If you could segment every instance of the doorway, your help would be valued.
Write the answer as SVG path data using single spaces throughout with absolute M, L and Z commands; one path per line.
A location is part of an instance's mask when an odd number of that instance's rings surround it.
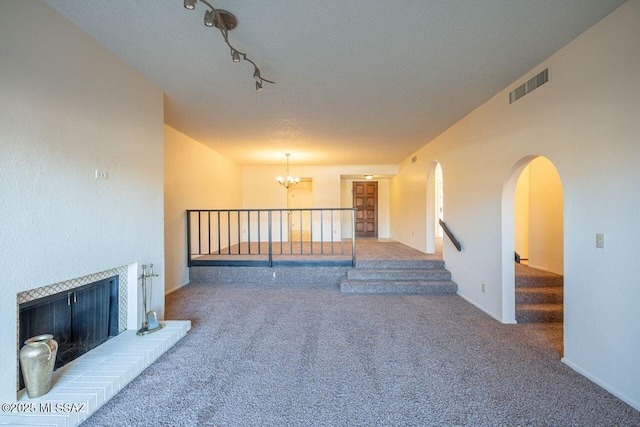
M 378 237 L 378 181 L 353 181 L 353 207 L 357 209 L 355 213 L 355 237 Z
M 437 252 L 437 247 L 442 238 L 442 229 L 439 224 L 439 220 L 443 220 L 444 209 L 443 176 L 442 168 L 440 162 L 436 160 L 431 163 L 427 176 L 427 193 L 426 198 L 427 202 L 426 213 L 426 253 L 433 253 Z
M 544 157 L 537 157 L 526 165 L 518 178 L 515 192 L 514 205 L 514 251 L 520 255 L 521 263 L 540 270 L 562 275 L 563 271 L 563 192 L 560 177 L 553 163 Z
M 564 209 L 562 184 L 559 173 L 551 161 L 541 156 L 527 156 L 516 164 L 508 177 L 503 190 L 502 223 L 502 279 L 503 323 L 534 323 L 550 345 L 562 352 L 562 331 L 564 291 L 563 287 L 564 245 Z

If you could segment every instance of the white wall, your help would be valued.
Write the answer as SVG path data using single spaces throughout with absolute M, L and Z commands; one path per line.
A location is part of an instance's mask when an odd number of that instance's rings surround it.
M 0 237 L 2 281 L 0 285 L 0 328 L 3 345 L 0 349 L 0 401 L 7 402 L 16 398 L 16 293 L 125 265 L 131 265 L 129 276 L 138 274 L 138 265 L 152 263 L 160 276 L 153 281 L 155 289 L 153 307 L 162 317 L 164 309 L 163 188 L 163 94 L 160 90 L 47 6 L 39 1 L 2 1 L 0 5 L 0 145 Z M 108 180 L 95 180 L 95 169 L 108 172 Z
M 238 208 L 242 202 L 242 189 L 241 184 L 242 174 L 240 165 L 172 128 L 164 125 L 164 192 L 166 287 L 166 292 L 170 292 L 188 283 L 189 279 L 187 264 L 186 209 L 213 209 Z
M 563 275 L 563 194 L 560 176 L 552 163 L 544 157 L 538 157 L 529 164 L 530 182 L 529 194 L 530 198 L 529 227 L 529 266 Z
M 350 180 L 341 178 L 341 176 L 350 176 L 370 174 L 381 175 L 392 175 L 398 172 L 397 166 L 391 165 L 356 165 L 320 166 L 298 165 L 292 164 L 290 169 L 292 176 L 311 178 L 313 183 L 313 206 L 317 208 L 327 208 L 352 207 L 351 197 Z M 286 208 L 286 190 L 276 183 L 275 177 L 284 174 L 284 166 L 243 166 L 243 208 L 256 208 L 273 209 Z M 381 179 L 379 183 L 379 237 L 389 237 L 390 199 L 389 180 Z M 345 237 L 350 230 L 346 228 L 342 230 Z
M 513 286 L 503 295 L 503 279 L 513 267 L 513 242 L 510 254 L 503 246 L 503 211 L 502 206 L 503 190 L 520 161 L 528 156 L 543 155 L 553 162 L 562 178 L 564 194 L 564 272 L 565 276 L 564 361 L 640 410 L 640 372 L 637 361 L 640 357 L 640 287 L 637 282 L 640 274 L 637 215 L 640 210 L 640 199 L 637 195 L 640 158 L 640 120 L 640 56 L 637 49 L 640 36 L 640 0 L 631 0 L 507 88 L 402 162 L 400 174 L 392 180 L 392 237 L 418 248 L 425 248 L 425 233 L 419 230 L 425 222 L 426 175 L 430 164 L 436 159 L 442 163 L 444 178 L 445 220 L 462 243 L 463 251 L 458 253 L 445 238 L 444 245 L 445 261 L 459 287 L 459 294 L 496 318 L 508 322 L 502 302 L 513 298 Z M 550 66 L 550 81 L 510 106 L 507 93 L 546 67 Z M 595 233 L 606 233 L 606 249 L 595 249 Z M 504 234 L 513 233 L 513 220 L 509 228 Z M 481 292 L 481 283 L 486 283 L 486 293 Z M 412 164 L 410 158 L 418 155 L 418 161 Z
M 524 259 L 529 259 L 529 239 L 530 189 L 530 165 L 527 165 L 518 179 L 515 191 L 514 208 L 514 250 Z

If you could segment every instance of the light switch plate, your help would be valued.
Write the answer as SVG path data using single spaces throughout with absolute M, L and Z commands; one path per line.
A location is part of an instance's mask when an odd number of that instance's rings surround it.
M 604 248 L 605 243 L 604 240 L 604 233 L 596 233 L 596 248 Z

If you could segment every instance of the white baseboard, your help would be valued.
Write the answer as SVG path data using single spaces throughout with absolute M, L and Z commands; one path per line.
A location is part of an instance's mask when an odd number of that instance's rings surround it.
M 187 280 L 187 282 L 180 284 L 177 286 L 167 291 L 165 291 L 165 296 L 170 294 L 187 285 L 189 283 Z
M 468 298 L 462 294 L 458 291 L 457 294 L 459 296 L 463 299 L 469 303 L 473 305 L 491 317 L 495 320 L 501 323 L 505 324 L 507 324 L 503 322 L 501 318 L 495 315 L 483 307 L 479 305 L 474 301 Z
M 640 402 L 629 396 L 621 392 L 607 383 L 598 378 L 592 375 L 583 369 L 566 358 L 562 357 L 561 361 L 575 371 L 609 392 L 635 409 L 640 411 Z

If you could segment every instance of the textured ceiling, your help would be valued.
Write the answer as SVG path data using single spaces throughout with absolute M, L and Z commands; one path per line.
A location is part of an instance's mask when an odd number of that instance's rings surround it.
M 165 91 L 165 123 L 242 164 L 282 164 L 287 151 L 295 164 L 396 164 L 523 75 L 624 2 L 620 0 L 409 0 L 392 2 L 376 0 L 278 0 L 212 1 L 213 6 L 233 12 L 238 20 L 238 27 L 229 33 L 230 42 L 258 63 L 263 76 L 278 82 L 255 92 L 252 67 L 248 62 L 234 63 L 218 29 L 203 26 L 205 4 L 198 3 L 195 12 L 184 9 L 182 0 L 44 0 L 47 3 Z

